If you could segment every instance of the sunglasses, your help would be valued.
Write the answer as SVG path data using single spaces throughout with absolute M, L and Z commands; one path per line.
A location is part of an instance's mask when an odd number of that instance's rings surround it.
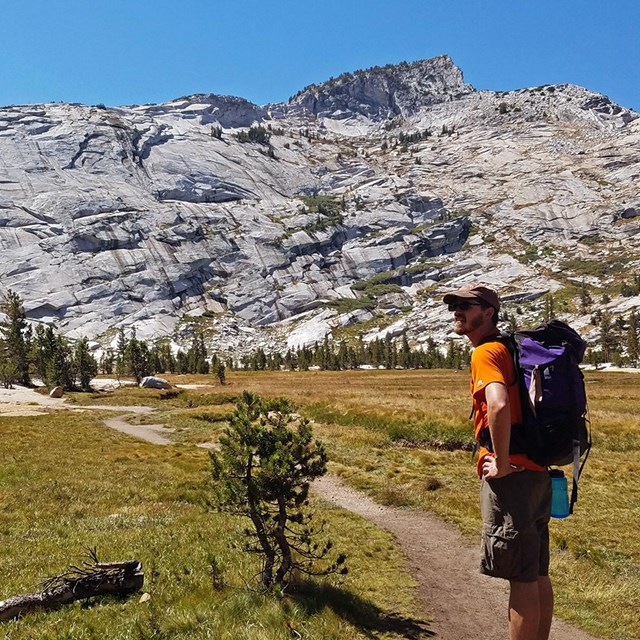
M 471 307 L 478 306 L 482 306 L 481 303 L 465 301 L 461 301 L 457 302 L 448 304 L 448 310 L 452 312 L 457 310 L 464 311 L 468 311 Z

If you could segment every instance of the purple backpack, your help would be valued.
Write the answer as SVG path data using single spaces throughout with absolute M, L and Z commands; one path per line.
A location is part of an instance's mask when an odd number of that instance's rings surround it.
M 591 438 L 587 423 L 587 402 L 583 375 L 579 367 L 586 349 L 586 343 L 570 326 L 558 320 L 552 320 L 530 330 L 524 330 L 494 338 L 504 343 L 512 353 L 521 398 L 523 424 L 512 425 L 510 453 L 525 453 L 530 459 L 543 466 L 573 464 L 573 488 L 570 506 L 571 512 L 576 501 L 578 480 L 591 448 Z

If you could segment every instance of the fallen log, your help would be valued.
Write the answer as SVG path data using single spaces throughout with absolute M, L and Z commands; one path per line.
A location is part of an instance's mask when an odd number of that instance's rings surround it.
M 42 590 L 34 593 L 17 595 L 0 602 L 0 621 L 10 620 L 36 610 L 51 610 L 78 600 L 105 595 L 129 595 L 142 589 L 144 578 L 142 564 L 136 560 L 112 563 L 99 563 L 94 549 L 88 553 L 91 562 L 83 562 L 81 567 L 72 566 L 64 573 L 47 579 L 41 584 Z

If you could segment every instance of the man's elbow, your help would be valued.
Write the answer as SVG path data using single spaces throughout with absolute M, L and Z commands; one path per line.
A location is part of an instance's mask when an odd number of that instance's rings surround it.
M 486 400 L 488 413 L 499 414 L 505 411 L 508 411 L 510 407 L 508 393 L 506 387 L 501 384 L 495 383 L 487 386 L 485 393 L 485 398 Z

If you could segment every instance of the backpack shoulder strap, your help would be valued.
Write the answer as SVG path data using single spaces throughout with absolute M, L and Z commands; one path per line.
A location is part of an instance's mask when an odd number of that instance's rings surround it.
M 499 333 L 488 336 L 482 339 L 477 346 L 492 342 L 499 342 L 506 346 L 512 358 L 514 366 L 514 379 L 509 386 L 513 386 L 519 383 L 519 361 L 517 343 L 517 334 L 509 332 L 499 332 Z

